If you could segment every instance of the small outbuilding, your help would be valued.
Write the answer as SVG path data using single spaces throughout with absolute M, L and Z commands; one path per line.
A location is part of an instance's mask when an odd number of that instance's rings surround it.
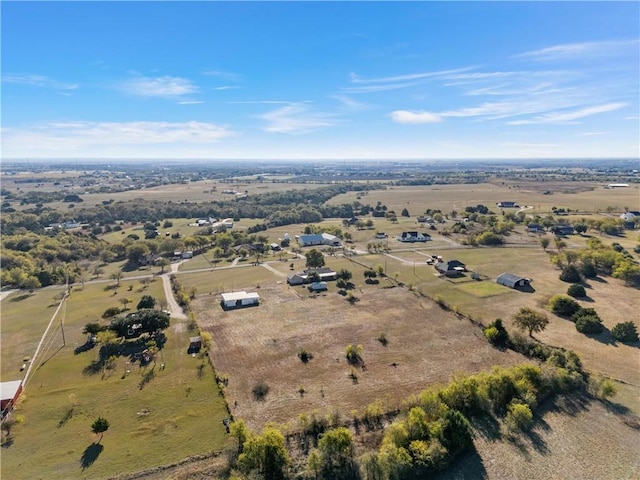
M 193 336 L 195 337 L 190 337 L 190 342 L 188 350 L 188 353 L 197 353 L 201 350 L 202 346 L 202 340 L 200 336 Z
M 3 413 L 8 410 L 12 408 L 15 404 L 22 391 L 22 380 L 17 380 L 13 381 L 4 382 L 0 383 L 0 409 Z
M 514 274 L 508 273 L 503 273 L 497 277 L 496 282 L 499 284 L 515 289 L 529 286 L 531 281 L 530 278 L 521 277 Z
M 314 292 L 324 291 L 328 290 L 328 286 L 327 282 L 321 281 L 320 282 L 316 282 L 312 283 L 309 287 L 310 290 Z
M 434 266 L 437 271 L 442 274 L 448 277 L 454 277 L 463 275 L 466 270 L 467 270 L 465 264 L 457 260 L 450 260 L 446 262 L 440 261 L 436 262 Z
M 230 309 L 251 306 L 255 306 L 259 305 L 259 295 L 256 293 L 248 293 L 244 291 L 225 293 L 221 294 L 221 304 L 224 309 Z

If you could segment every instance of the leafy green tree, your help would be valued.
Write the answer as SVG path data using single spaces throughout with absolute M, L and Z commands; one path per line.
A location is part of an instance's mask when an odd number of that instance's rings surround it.
M 97 335 L 98 333 L 107 329 L 105 326 L 101 326 L 101 325 L 95 322 L 88 322 L 84 327 L 82 331 L 82 333 L 86 334 Z
M 306 266 L 309 268 L 319 268 L 324 266 L 325 262 L 324 255 L 318 250 L 314 248 L 309 251 L 305 254 L 306 260 Z
M 247 473 L 256 472 L 263 480 L 285 480 L 287 477 L 287 472 L 290 459 L 286 449 L 283 435 L 278 429 L 268 426 L 263 431 L 261 435 L 249 437 L 243 446 L 243 450 L 238 459 L 238 465 L 241 470 Z
M 340 269 L 337 273 L 337 278 L 340 279 L 345 280 L 343 281 L 348 282 L 352 277 L 352 272 L 346 269 Z
M 550 243 L 550 239 L 547 237 L 544 237 L 540 238 L 540 243 L 544 251 L 547 249 Z
M 562 272 L 559 278 L 563 281 L 570 283 L 578 283 L 582 281 L 582 278 L 579 269 L 575 265 L 571 264 L 563 268 Z
M 523 330 L 528 330 L 529 336 L 533 338 L 533 332 L 540 332 L 545 329 L 549 322 L 548 317 L 544 314 L 527 307 L 523 307 L 514 317 L 514 324 L 519 328 Z
M 143 260 L 150 252 L 149 247 L 144 243 L 139 243 L 137 242 L 127 248 L 126 252 L 127 260 L 132 264 L 142 264 Z
M 611 334 L 615 340 L 622 342 L 628 343 L 637 342 L 639 339 L 637 328 L 634 322 L 629 321 L 616 324 L 611 330 Z
M 497 319 L 488 325 L 488 327 L 483 330 L 485 336 L 489 341 L 492 344 L 499 347 L 506 347 L 509 342 L 509 337 L 507 331 L 504 326 L 501 319 Z
M 404 208 L 401 212 L 401 216 L 406 217 L 410 217 L 410 216 L 409 212 L 407 208 Z
M 149 295 L 143 295 L 136 308 L 139 310 L 142 309 L 150 309 L 154 308 L 156 303 L 156 299 L 153 296 Z
M 329 480 L 356 480 L 358 477 L 358 472 L 354 457 L 355 446 L 351 432 L 342 426 L 325 432 L 318 445 L 320 456 L 320 466 L 321 478 Z
M 373 281 L 377 276 L 377 275 L 376 271 L 372 269 L 368 269 L 363 272 L 363 274 L 366 279 L 366 283 L 372 283 Z
M 567 293 L 568 295 L 575 298 L 582 298 L 586 297 L 586 291 L 584 287 L 582 285 L 578 284 L 573 284 L 568 288 Z
M 92 432 L 96 434 L 101 434 L 100 439 L 98 443 L 100 442 L 102 438 L 104 433 L 108 430 L 110 425 L 108 421 L 104 417 L 100 416 L 92 423 L 91 428 Z

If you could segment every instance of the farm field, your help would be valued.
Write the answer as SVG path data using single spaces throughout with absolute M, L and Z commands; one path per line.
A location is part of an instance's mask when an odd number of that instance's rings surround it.
M 626 206 L 632 210 L 638 209 L 640 201 L 640 186 L 636 185 L 619 189 L 604 189 L 602 184 L 591 184 L 576 182 L 559 182 L 555 183 L 535 182 L 497 182 L 490 183 L 455 185 L 403 186 L 389 187 L 385 190 L 376 190 L 368 192 L 360 201 L 372 205 L 379 201 L 398 214 L 405 208 L 415 217 L 421 214 L 427 209 L 438 209 L 445 213 L 455 210 L 459 212 L 464 211 L 465 207 L 484 204 L 497 213 L 500 209 L 495 204 L 501 201 L 514 201 L 522 206 L 526 205 L 535 207 L 527 213 L 549 214 L 552 207 L 577 209 L 582 212 L 603 212 L 609 207 L 614 207 L 614 211 L 623 211 Z M 328 203 L 332 204 L 349 203 L 355 201 L 359 192 L 350 192 L 332 198 Z M 553 191 L 551 195 L 542 195 L 545 190 Z
M 195 454 L 208 454 L 222 449 L 226 442 L 222 419 L 228 415 L 224 401 L 215 382 L 212 369 L 201 359 L 186 354 L 190 335 L 185 323 L 175 319 L 166 331 L 167 341 L 156 362 L 142 368 L 134 361 L 127 365 L 128 357 L 118 357 L 113 368 L 95 372 L 89 367 L 98 355 L 98 347 L 74 353 L 87 339 L 81 330 L 87 322 L 97 321 L 106 308 L 120 305 L 103 284 L 87 284 L 84 289 L 74 289 L 67 303 L 64 328 L 66 342 L 63 347 L 60 329 L 53 328 L 45 343 L 44 353 L 37 360 L 15 413 L 25 421 L 13 427 L 11 441 L 3 445 L 1 478 L 41 478 L 56 479 L 83 478 L 104 478 L 178 461 Z M 24 299 L 11 296 L 2 301 L 2 379 L 19 379 L 19 368 L 24 356 L 32 354 L 55 308 L 50 304 L 54 290 L 46 289 Z M 135 283 L 136 290 L 128 292 L 134 308 L 143 293 L 162 299 L 162 282 L 156 281 L 143 291 Z M 102 439 L 91 433 L 91 424 L 100 414 L 110 422 L 110 427 Z
M 450 313 L 442 311 L 437 305 L 402 288 L 356 288 L 355 295 L 360 299 L 354 306 L 332 291 L 311 297 L 304 287 L 292 287 L 274 282 L 270 285 L 263 283 L 260 289 L 261 306 L 239 310 L 221 311 L 217 297 L 199 296 L 193 303 L 200 326 L 213 335 L 212 357 L 218 371 L 228 374 L 230 379 L 225 392 L 234 416 L 242 418 L 253 428 L 262 427 L 268 420 L 279 423 L 294 422 L 298 414 L 318 410 L 324 413 L 336 408 L 344 416 L 377 400 L 382 401 L 386 408 L 394 408 L 406 397 L 430 384 L 445 383 L 453 373 L 479 371 L 490 365 L 511 365 L 525 361 L 524 357 L 512 352 L 501 352 L 491 347 L 484 338 L 480 329 Z M 345 349 L 348 344 L 362 344 L 366 369 L 357 368 L 357 379 L 349 378 L 350 368 L 345 359 Z M 271 388 L 264 401 L 255 401 L 251 390 L 261 379 Z M 302 363 L 297 355 L 302 348 L 314 355 L 307 364 Z M 384 347 L 377 339 L 383 331 L 389 343 Z M 461 350 L 469 353 L 463 356 L 458 355 Z

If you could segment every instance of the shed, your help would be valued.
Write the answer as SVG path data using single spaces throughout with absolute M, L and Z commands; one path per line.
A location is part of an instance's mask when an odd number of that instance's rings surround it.
M 288 284 L 293 286 L 300 285 L 304 284 L 306 279 L 306 275 L 298 274 L 292 274 L 294 275 L 289 275 L 287 278 L 287 282 Z
M 497 277 L 496 282 L 499 284 L 512 288 L 525 287 L 529 285 L 532 279 L 518 276 L 514 274 L 508 273 L 503 273 Z
M 453 277 L 462 275 L 466 270 L 466 266 L 461 262 L 457 260 L 450 260 L 446 262 L 439 261 L 434 265 L 436 269 L 442 274 L 448 277 Z
M 320 282 L 316 282 L 312 283 L 309 287 L 310 290 L 315 292 L 320 291 L 324 291 L 328 290 L 328 286 L 327 282 L 321 281 Z
M 244 291 L 225 293 L 221 294 L 221 304 L 224 309 L 229 309 L 257 305 L 259 304 L 259 295 L 256 293 L 248 293 Z
M 7 409 L 12 407 L 17 400 L 22 390 L 22 380 L 17 380 L 13 381 L 4 382 L 0 383 L 0 409 L 3 413 Z
M 200 336 L 193 336 L 195 337 L 190 337 L 190 342 L 188 350 L 188 353 L 195 353 L 199 352 L 202 347 L 202 340 Z

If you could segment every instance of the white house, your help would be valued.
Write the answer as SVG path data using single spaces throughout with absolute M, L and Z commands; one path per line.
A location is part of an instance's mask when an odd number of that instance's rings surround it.
M 224 309 L 228 309 L 244 307 L 249 306 L 259 305 L 259 295 L 256 293 L 248 293 L 244 291 L 235 292 L 225 293 L 221 294 L 221 304 Z
M 341 244 L 339 238 L 333 235 L 326 233 L 320 234 L 307 234 L 296 236 L 296 239 L 301 247 L 307 246 L 322 245 L 327 245 L 335 247 L 339 247 Z
M 425 242 L 431 240 L 431 236 L 426 233 L 422 233 L 415 231 L 408 232 L 403 232 L 399 236 L 398 234 L 397 239 L 402 242 Z

